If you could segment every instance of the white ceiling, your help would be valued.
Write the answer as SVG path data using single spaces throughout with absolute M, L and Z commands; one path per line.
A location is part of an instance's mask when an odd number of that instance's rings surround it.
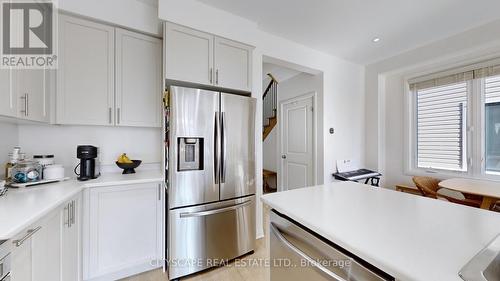
M 263 62 L 263 70 L 262 72 L 264 84 L 267 84 L 270 80 L 269 76 L 266 74 L 270 73 L 273 75 L 278 82 L 283 82 L 296 76 L 302 72 L 289 68 L 270 63 Z
M 500 0 L 494 0 L 250 0 L 197 0 L 204 3 L 227 11 L 258 23 L 262 30 L 287 38 L 302 44 L 346 59 L 361 64 L 368 64 L 461 32 L 500 18 Z M 375 37 L 381 37 L 380 42 L 375 44 L 371 41 Z

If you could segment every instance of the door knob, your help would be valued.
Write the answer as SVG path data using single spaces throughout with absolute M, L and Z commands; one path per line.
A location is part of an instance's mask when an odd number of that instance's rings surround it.
M 282 159 L 286 159 L 287 157 L 284 153 L 281 157 Z

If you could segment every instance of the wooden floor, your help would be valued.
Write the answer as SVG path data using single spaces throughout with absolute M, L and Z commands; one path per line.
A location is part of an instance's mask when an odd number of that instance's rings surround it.
M 263 266 L 259 266 L 259 261 L 263 261 L 269 258 L 268 243 L 268 239 L 265 237 L 256 241 L 256 249 L 253 254 L 241 258 L 242 262 L 240 264 L 245 264 L 248 266 L 242 267 L 237 266 L 234 262 L 226 266 L 208 270 L 201 273 L 189 276 L 185 278 L 181 278 L 181 281 L 262 281 L 269 281 L 269 268 Z M 162 270 L 156 270 L 123 279 L 125 281 L 155 281 L 166 280 L 168 279 L 167 274 L 162 272 Z M 267 236 L 268 217 L 269 218 L 268 212 L 264 207 L 264 232 Z M 256 265 L 254 266 L 248 265 L 251 263 Z

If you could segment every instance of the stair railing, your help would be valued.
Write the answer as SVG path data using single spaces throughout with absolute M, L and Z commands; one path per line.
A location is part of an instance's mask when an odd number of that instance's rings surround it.
M 263 125 L 265 126 L 269 125 L 270 118 L 275 118 L 277 115 L 277 103 L 278 81 L 274 78 L 272 74 L 268 73 L 267 75 L 271 78 L 271 80 L 263 94 Z

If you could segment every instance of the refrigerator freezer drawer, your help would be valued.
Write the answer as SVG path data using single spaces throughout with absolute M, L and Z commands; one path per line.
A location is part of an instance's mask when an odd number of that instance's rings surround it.
M 270 253 L 271 263 L 270 274 L 271 280 L 285 280 L 289 281 L 310 280 L 362 281 L 372 281 L 393 280 L 395 279 L 379 270 L 367 265 L 361 264 L 359 260 L 319 238 L 286 218 L 272 211 L 270 221 Z
M 255 240 L 255 195 L 247 197 L 198 206 L 169 210 L 168 251 L 168 265 L 169 279 L 174 279 L 212 267 L 250 252 L 254 250 Z

